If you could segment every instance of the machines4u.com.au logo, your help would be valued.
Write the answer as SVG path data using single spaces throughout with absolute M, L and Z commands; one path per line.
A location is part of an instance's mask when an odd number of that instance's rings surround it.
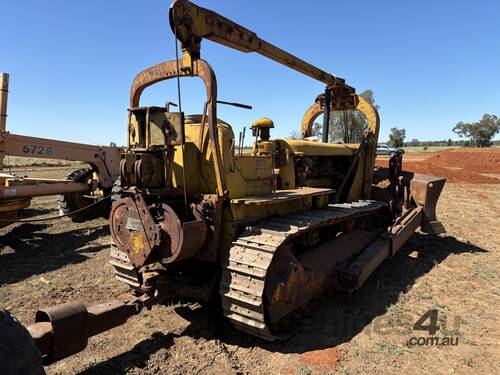
M 413 326 L 413 331 L 427 331 L 427 335 L 415 336 L 410 337 L 406 342 L 407 346 L 457 346 L 459 342 L 458 330 L 462 319 L 459 316 L 455 317 L 452 328 L 449 332 L 454 334 L 450 335 L 436 336 L 439 329 L 446 329 L 448 332 L 447 320 L 443 313 L 441 321 L 445 324 L 438 324 L 439 313 L 437 309 L 432 309 L 424 313 Z

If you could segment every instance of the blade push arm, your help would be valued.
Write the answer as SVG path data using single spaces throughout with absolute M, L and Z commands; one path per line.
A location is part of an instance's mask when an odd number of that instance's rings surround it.
M 318 68 L 295 56 L 273 45 L 258 37 L 257 34 L 210 10 L 198 6 L 187 0 L 174 0 L 171 5 L 169 17 L 172 30 L 182 44 L 183 49 L 187 50 L 193 57 L 199 58 L 200 52 L 200 44 L 202 39 L 207 39 L 246 53 L 255 52 L 299 72 L 324 83 L 328 86 L 345 85 L 345 80 L 337 77 Z

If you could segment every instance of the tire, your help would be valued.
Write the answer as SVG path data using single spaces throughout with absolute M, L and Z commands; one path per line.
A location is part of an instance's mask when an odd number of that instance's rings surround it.
M 90 204 L 95 202 L 95 199 L 84 197 L 84 193 L 78 192 L 73 193 L 67 193 L 60 195 L 58 203 L 59 203 L 59 209 L 60 215 L 66 215 L 89 205 Z M 73 222 L 80 223 L 96 219 L 100 217 L 108 218 L 110 213 L 111 205 L 108 198 L 96 205 L 71 215 L 68 215 Z M 85 182 L 91 172 L 91 169 L 86 168 L 73 171 L 67 178 L 69 180 Z
M 19 375 L 34 375 L 45 374 L 42 364 L 42 359 L 40 353 L 27 329 L 11 314 L 6 310 L 0 307 L 0 374 Z

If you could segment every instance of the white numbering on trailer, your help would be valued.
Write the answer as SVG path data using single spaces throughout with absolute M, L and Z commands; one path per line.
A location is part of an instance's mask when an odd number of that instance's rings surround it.
M 23 153 L 27 154 L 40 155 L 52 155 L 54 152 L 54 148 L 50 146 L 39 145 L 31 144 L 25 144 L 22 148 Z

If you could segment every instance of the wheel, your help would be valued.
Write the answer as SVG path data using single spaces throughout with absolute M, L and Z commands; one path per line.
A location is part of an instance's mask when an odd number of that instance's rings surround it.
M 66 215 L 96 202 L 94 198 L 85 197 L 87 192 L 76 192 L 72 193 L 67 193 L 60 195 L 58 203 L 59 203 L 59 211 L 61 215 Z M 73 222 L 81 223 L 87 221 L 93 220 L 100 217 L 108 218 L 110 212 L 111 204 L 107 198 L 98 204 L 69 216 Z M 92 176 L 92 170 L 88 168 L 73 171 L 67 178 L 69 180 L 85 182 Z
M 11 314 L 6 310 L 0 307 L 0 374 L 19 375 L 32 375 L 45 374 L 42 364 L 42 359 L 40 353 L 27 329 Z

